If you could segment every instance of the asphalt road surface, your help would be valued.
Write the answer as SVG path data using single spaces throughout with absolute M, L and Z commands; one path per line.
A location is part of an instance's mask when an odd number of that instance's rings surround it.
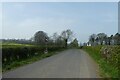
M 98 73 L 99 69 L 98 71 L 98 66 L 95 62 L 87 53 L 82 50 L 78 49 L 68 49 L 70 50 L 66 50 L 59 53 L 55 55 L 44 59 L 36 62 L 32 64 L 26 65 L 22 67 L 16 69 L 3 74 L 3 78 L 97 78 L 99 77 Z

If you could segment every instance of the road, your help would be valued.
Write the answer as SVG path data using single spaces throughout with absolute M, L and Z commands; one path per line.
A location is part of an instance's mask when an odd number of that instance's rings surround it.
M 66 50 L 59 53 L 55 55 L 44 59 L 36 62 L 32 64 L 26 65 L 24 66 L 11 71 L 3 74 L 3 78 L 99 78 L 98 72 L 99 70 L 98 71 L 98 66 L 95 62 L 87 53 L 82 50 L 78 49 L 68 49 L 70 50 Z

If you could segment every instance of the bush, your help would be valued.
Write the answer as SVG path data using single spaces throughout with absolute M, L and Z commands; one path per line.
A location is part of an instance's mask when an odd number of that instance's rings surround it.
M 119 72 L 120 66 L 119 68 L 120 64 L 119 62 L 120 58 L 120 46 L 84 46 L 83 49 L 89 53 L 91 57 L 92 56 L 94 58 L 99 65 L 100 69 L 100 74 L 102 77 L 117 78 L 119 77 Z
M 118 61 L 120 58 L 120 46 L 103 46 L 101 50 L 100 51 L 100 52 L 105 60 L 112 65 L 116 67 L 118 67 L 119 66 Z

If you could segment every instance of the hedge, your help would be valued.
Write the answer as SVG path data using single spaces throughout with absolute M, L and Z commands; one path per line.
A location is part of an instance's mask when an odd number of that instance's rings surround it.
M 46 48 L 47 47 L 35 46 L 3 46 L 2 49 L 2 62 L 3 64 L 7 64 L 15 60 L 19 60 L 28 58 L 36 55 L 40 55 L 44 53 L 44 51 Z M 48 51 L 52 52 L 50 51 L 55 51 L 62 48 L 64 47 L 57 47 L 53 46 L 55 47 L 49 46 L 48 49 Z
M 100 45 L 96 46 L 84 46 L 83 49 L 89 53 L 99 65 L 100 71 L 100 75 L 105 78 L 118 78 L 120 74 L 120 70 L 119 72 L 120 68 L 120 61 L 119 63 L 120 57 L 120 46 L 118 45 L 105 45 L 103 46 Z
M 116 67 L 120 66 L 120 63 L 118 62 L 120 59 L 120 46 L 103 46 L 100 51 L 100 53 L 101 53 L 103 58 L 112 65 Z

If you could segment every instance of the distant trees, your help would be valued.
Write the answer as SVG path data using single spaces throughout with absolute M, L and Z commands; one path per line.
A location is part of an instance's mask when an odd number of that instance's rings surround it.
M 116 33 L 113 38 L 114 42 L 116 45 L 120 45 L 120 34 L 118 33 Z
M 53 32 L 53 40 L 56 45 L 57 41 L 57 40 L 59 36 L 56 31 L 54 34 Z
M 97 38 L 96 39 L 96 34 L 91 34 L 93 35 L 90 35 L 89 39 L 89 43 L 91 43 L 91 45 L 94 45 L 95 42 Z
M 78 40 L 76 38 L 69 44 L 70 46 L 71 47 L 78 47 Z
M 64 46 L 65 43 L 64 40 L 60 34 L 59 36 L 57 32 L 56 32 L 55 33 L 54 32 L 52 37 L 53 41 L 53 44 L 56 46 Z
M 69 42 L 70 43 L 72 41 L 73 33 L 70 29 L 69 29 L 62 31 L 59 35 L 56 31 L 53 35 L 49 36 L 48 36 L 46 32 L 42 31 L 38 31 L 33 35 L 35 36 L 32 36 L 29 40 L 23 39 L 2 39 L 1 42 L 10 42 L 24 44 L 34 44 L 42 46 L 48 46 L 46 45 L 50 46 L 63 47 L 67 48 Z M 78 42 L 76 38 L 73 42 L 73 44 L 74 42 L 76 46 L 77 45 L 77 41 Z
M 42 46 L 46 44 L 46 39 L 47 41 L 47 45 L 52 46 L 56 46 L 67 47 L 69 43 L 70 46 L 77 46 L 78 44 L 78 43 L 77 39 L 74 39 L 73 41 L 73 32 L 69 29 L 62 31 L 59 35 L 57 32 L 53 33 L 53 34 L 52 36 L 48 36 L 46 32 L 42 31 L 37 31 L 31 38 L 27 40 L 28 39 L 0 39 L 0 42 L 5 43 L 3 42 L 8 43 L 12 43 L 27 44 L 33 44 L 42 45 Z M 89 37 L 89 41 L 87 43 L 79 44 L 82 45 L 87 46 L 87 45 L 91 46 L 100 45 L 120 45 L 120 33 L 115 33 L 117 34 L 108 36 L 107 34 L 103 33 L 99 33 L 97 34 L 91 34 Z
M 117 33 L 114 35 L 108 36 L 104 33 L 98 33 L 97 35 L 95 34 L 90 35 L 88 43 L 92 45 L 92 46 L 97 45 L 120 45 L 120 34 L 118 33 Z
M 104 45 L 107 41 L 106 42 L 107 36 L 105 33 L 100 33 L 98 34 L 97 35 L 97 42 L 99 42 L 102 46 L 104 42 Z
M 66 30 L 61 33 L 61 37 L 64 39 L 65 43 L 65 47 L 67 47 L 68 40 L 70 40 L 72 38 L 73 34 L 73 32 L 69 29 Z
M 0 42 L 4 43 L 8 44 L 7 43 L 9 44 L 10 43 L 12 43 L 25 44 L 32 44 L 34 43 L 30 40 L 22 39 L 0 39 Z
M 68 42 L 72 37 L 73 32 L 69 29 L 62 31 L 60 35 L 57 35 L 59 34 L 55 32 L 50 38 L 45 32 L 41 31 L 36 32 L 34 36 L 34 41 L 35 43 L 40 45 L 44 45 L 46 41 L 45 42 L 46 38 L 48 41 L 48 45 L 57 46 L 62 46 L 67 47 Z M 32 37 L 32 39 L 33 39 L 33 38 Z
M 112 44 L 113 36 L 112 34 L 110 37 L 107 37 L 105 45 L 106 44 L 107 45 L 111 45 Z

